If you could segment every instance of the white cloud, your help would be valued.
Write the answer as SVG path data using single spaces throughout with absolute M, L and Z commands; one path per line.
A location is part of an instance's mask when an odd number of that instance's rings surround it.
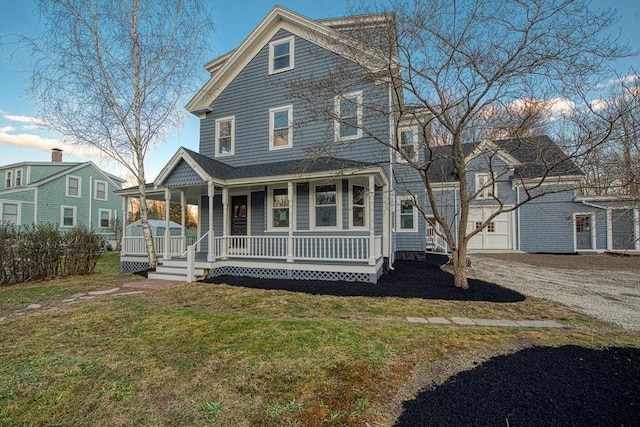
M 15 130 L 15 128 L 11 126 L 3 126 L 5 127 L 0 128 L 0 132 L 11 132 Z
M 20 147 L 25 147 L 37 149 L 43 151 L 49 151 L 54 148 L 60 148 L 71 155 L 75 155 L 88 157 L 101 158 L 103 154 L 98 150 L 91 147 L 72 146 L 63 142 L 63 141 L 56 139 L 42 137 L 34 134 L 10 134 L 3 128 L 0 132 L 0 143 Z
M 596 99 L 590 102 L 591 107 L 594 111 L 598 111 L 606 108 L 609 106 L 609 102 L 603 99 Z
M 22 123 L 28 123 L 34 125 L 41 125 L 44 123 L 39 119 L 34 117 L 19 115 L 14 115 L 3 112 L 3 117 L 7 120 Z
M 640 80 L 640 74 L 629 74 L 631 75 L 624 76 L 617 79 L 611 81 L 610 83 L 615 84 L 627 84 L 635 82 Z

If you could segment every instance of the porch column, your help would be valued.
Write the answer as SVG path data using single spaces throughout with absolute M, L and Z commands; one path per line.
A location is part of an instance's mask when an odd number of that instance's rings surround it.
M 228 225 L 229 219 L 228 208 L 229 196 L 227 187 L 223 187 L 222 190 L 223 215 L 223 237 L 222 252 L 221 256 L 223 259 L 227 259 L 228 235 Z
M 213 203 L 215 192 L 215 188 L 213 183 L 209 181 L 208 188 L 208 246 L 207 261 L 215 261 L 215 248 L 214 246 L 215 242 L 214 238 L 213 217 Z
M 166 221 L 164 237 L 164 248 L 163 259 L 167 260 L 171 259 L 170 230 L 170 208 L 171 192 L 170 188 L 165 188 L 165 217 Z
M 370 232 L 369 233 L 369 258 L 368 265 L 375 265 L 375 231 L 374 227 L 375 223 L 374 219 L 375 215 L 374 213 L 375 203 L 375 179 L 373 175 L 370 175 L 369 178 L 368 188 L 369 198 L 369 209 L 368 222 Z
M 180 193 L 181 195 L 181 224 L 182 228 L 181 231 L 181 255 L 186 251 L 187 244 L 186 246 L 186 192 L 182 189 Z
M 128 212 L 129 200 L 128 196 L 123 196 L 123 203 L 122 226 L 122 233 L 120 241 L 120 250 L 121 254 L 126 254 L 125 247 L 125 243 L 126 227 L 128 223 Z
M 382 245 L 382 257 L 389 257 L 391 250 L 391 243 L 390 232 L 391 228 L 390 213 L 390 198 L 389 189 L 388 185 L 384 185 L 382 191 L 383 200 L 382 204 L 383 220 Z
M 295 216 L 294 218 L 293 187 L 293 182 L 289 180 L 288 185 L 288 194 L 289 216 L 288 238 L 287 241 L 287 262 L 291 263 L 294 262 L 293 255 L 294 257 L 294 241 L 293 236 L 294 224 Z

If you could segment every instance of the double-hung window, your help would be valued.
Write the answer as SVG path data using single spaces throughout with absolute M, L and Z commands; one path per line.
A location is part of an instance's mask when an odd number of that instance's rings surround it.
M 94 196 L 96 200 L 108 201 L 107 200 L 107 183 L 104 181 L 100 181 L 96 180 L 95 183 L 95 194 Z
M 290 223 L 290 201 L 287 188 L 277 188 L 271 190 L 271 228 L 275 229 L 282 228 L 288 228 Z
M 362 91 L 360 91 L 334 97 L 334 112 L 335 116 L 334 125 L 334 138 L 336 142 L 341 141 L 345 141 L 360 138 L 362 137 Z
M 61 227 L 72 227 L 76 226 L 76 207 L 72 206 L 61 206 Z
M 358 185 L 352 185 L 351 202 L 352 220 L 351 224 L 353 228 L 366 227 L 367 223 L 366 214 L 366 190 L 364 186 Z
M 314 193 L 314 226 L 318 228 L 329 227 L 338 227 L 338 205 L 339 199 L 337 185 L 335 184 L 330 184 L 328 185 L 316 185 Z
M 13 203 L 3 202 L 0 206 L 2 209 L 2 219 L 1 224 L 8 224 L 19 225 L 19 209 L 20 205 L 17 203 Z
M 227 117 L 216 119 L 215 124 L 215 157 L 220 157 L 232 155 L 234 154 L 235 135 L 235 116 Z
M 277 73 L 293 69 L 294 67 L 294 52 L 295 48 L 294 41 L 294 36 L 290 36 L 284 38 L 272 41 L 269 45 L 269 74 Z
M 22 185 L 22 169 L 17 169 L 15 172 L 15 186 L 17 187 L 21 187 Z
M 400 162 L 413 161 L 418 161 L 418 131 L 417 126 L 407 128 L 401 128 L 399 132 L 398 151 L 398 157 Z
M 111 211 L 108 209 L 100 209 L 99 212 L 99 227 L 102 228 L 109 228 L 111 220 Z
M 75 197 L 81 197 L 81 178 L 76 176 L 70 176 L 70 175 L 66 177 L 66 196 Z
M 5 188 L 11 188 L 12 186 L 12 171 L 6 171 L 5 174 Z
M 496 183 L 494 178 L 492 174 L 488 173 L 476 173 L 475 177 L 476 191 L 476 199 L 484 199 L 493 198 L 497 196 L 496 187 Z
M 270 137 L 269 146 L 270 150 L 274 150 L 288 148 L 292 147 L 293 133 L 292 121 L 293 109 L 293 105 L 269 109 L 270 121 Z
M 397 198 L 397 215 L 398 231 L 403 232 L 414 232 L 418 231 L 417 210 L 414 200 L 411 196 L 402 196 Z

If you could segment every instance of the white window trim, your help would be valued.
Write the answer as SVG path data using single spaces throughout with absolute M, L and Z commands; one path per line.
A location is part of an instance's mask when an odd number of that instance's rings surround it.
M 349 225 L 351 230 L 369 230 L 369 192 L 366 184 L 361 182 L 350 182 L 349 187 Z M 353 198 L 354 192 L 353 187 L 355 186 L 364 187 L 364 198 L 363 205 L 364 211 L 363 226 L 354 226 L 353 207 L 354 209 Z
M 65 196 L 70 197 L 81 198 L 82 190 L 82 182 L 81 177 L 71 175 L 67 175 L 66 177 L 65 188 Z M 76 195 L 71 195 L 69 192 L 69 180 L 72 178 L 77 179 L 78 183 L 78 194 Z
M 476 200 L 481 200 L 494 199 L 498 197 L 497 187 L 497 183 L 495 175 L 491 173 L 475 173 L 475 182 Z M 490 186 L 486 186 L 485 188 L 481 189 L 483 186 L 480 182 L 481 177 L 486 177 L 491 180 L 492 188 L 493 195 L 490 194 Z
M 283 227 L 273 227 L 273 210 L 274 209 L 273 202 L 274 201 L 273 194 L 274 190 L 288 190 L 288 186 L 268 186 L 267 189 L 267 231 L 278 231 L 280 232 L 289 230 L 289 226 Z M 291 224 L 292 218 L 292 214 L 293 210 L 292 203 L 292 195 L 287 192 L 289 204 L 289 220 Z M 295 192 L 295 185 L 294 190 Z
M 8 170 L 5 172 L 4 187 L 6 189 L 8 189 L 13 187 L 13 170 Z M 7 185 L 7 181 L 8 183 L 10 185 Z
M 72 228 L 76 226 L 77 224 L 77 207 L 75 206 L 61 205 L 60 216 L 60 228 Z M 64 225 L 64 210 L 67 209 L 72 209 L 73 211 L 73 224 L 71 225 Z
M 225 117 L 219 118 L 215 120 L 215 150 L 214 157 L 225 157 L 234 155 L 235 151 L 235 116 L 229 116 Z M 219 138 L 220 134 L 220 123 L 231 121 L 231 136 L 230 153 L 220 153 L 220 142 Z
M 101 229 L 109 228 L 112 218 L 112 213 L 111 209 L 99 209 L 98 212 L 98 228 L 103 228 Z M 108 214 L 108 225 L 104 228 L 101 223 L 102 219 L 102 213 L 105 212 Z
M 402 226 L 402 220 L 401 222 L 402 214 L 401 203 L 406 200 L 414 201 L 415 199 L 411 196 L 397 196 L 396 201 L 396 232 L 401 233 L 414 233 L 419 231 L 418 222 L 418 210 L 414 203 L 414 205 L 412 208 L 413 222 L 413 229 L 403 229 Z
M 293 105 L 288 105 L 280 107 L 276 107 L 269 109 L 269 151 L 291 148 L 293 140 Z M 286 111 L 288 112 L 288 141 L 287 145 L 281 146 L 275 146 L 274 136 L 275 124 L 275 113 Z
M 17 217 L 16 222 L 17 223 L 13 224 L 18 226 L 21 225 L 21 205 L 23 204 L 18 201 L 2 201 L 4 202 L 0 202 L 0 224 L 4 222 L 3 218 L 4 214 L 5 205 L 16 205 L 17 207 Z
M 363 91 L 355 91 L 347 94 L 339 95 L 334 97 L 334 112 L 335 116 L 334 123 L 334 141 L 337 142 L 347 141 L 362 138 L 362 125 L 363 115 L 362 111 L 363 101 Z M 340 108 L 340 101 L 352 99 L 352 98 L 356 98 L 357 134 L 352 136 L 341 137 L 342 118 Z
M 413 144 L 415 152 L 411 160 L 412 162 L 416 162 L 419 160 L 418 141 L 418 134 L 419 128 L 415 125 L 413 126 L 403 126 L 399 127 L 398 132 L 398 137 L 396 154 L 396 158 L 398 163 L 408 163 L 408 161 L 401 153 L 402 149 L 401 144 L 401 138 L 402 132 L 407 131 L 411 131 L 413 134 Z
M 108 201 L 108 184 L 106 181 L 96 180 L 94 182 L 94 199 L 97 200 L 104 201 Z M 105 192 L 105 197 L 103 198 L 99 198 L 98 195 L 98 185 L 99 183 L 104 184 L 105 189 L 104 194 Z
M 290 36 L 271 41 L 269 44 L 269 75 L 276 74 L 294 69 L 295 47 L 295 36 Z M 284 68 L 274 69 L 274 54 L 275 46 L 279 45 L 289 43 L 289 66 Z
M 596 228 L 596 214 L 593 212 L 577 212 L 573 214 L 572 223 L 573 231 L 574 253 L 579 251 L 584 252 L 597 251 L 597 246 L 596 235 L 597 237 Z M 579 216 L 590 216 L 591 231 L 590 229 L 591 237 L 591 249 L 577 249 L 577 241 L 576 218 Z
M 338 182 L 316 183 L 310 184 L 309 199 L 309 231 L 329 231 L 342 230 L 342 185 L 341 181 L 336 181 Z M 336 226 L 316 226 L 316 188 L 319 186 L 325 186 L 328 185 L 336 185 Z

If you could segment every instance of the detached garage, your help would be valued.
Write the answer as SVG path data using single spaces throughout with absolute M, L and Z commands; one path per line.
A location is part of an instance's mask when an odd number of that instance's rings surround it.
M 468 246 L 469 250 L 513 250 L 513 212 L 507 212 L 499 214 L 482 230 L 470 239 Z M 470 208 L 467 226 L 467 233 L 471 233 L 474 230 L 480 227 L 491 214 L 499 209 L 493 206 L 475 206 Z

